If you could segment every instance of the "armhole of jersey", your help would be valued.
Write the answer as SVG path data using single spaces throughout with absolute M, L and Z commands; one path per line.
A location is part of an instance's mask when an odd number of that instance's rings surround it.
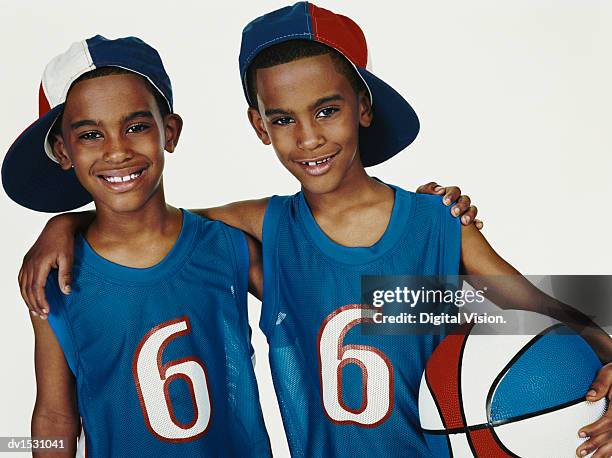
M 451 216 L 448 207 L 441 204 L 441 228 L 442 232 L 441 267 L 441 274 L 455 276 L 459 274 L 461 247 L 461 223 L 459 218 Z
M 249 265 L 250 265 L 247 241 L 244 233 L 237 229 L 225 226 L 224 228 L 231 241 L 235 262 L 235 289 L 234 294 L 239 312 L 248 324 L 248 308 L 247 306 Z
M 262 231 L 262 249 L 263 263 L 264 283 L 260 321 L 260 327 L 269 341 L 273 332 L 273 324 L 278 311 L 277 263 L 278 259 L 277 254 L 277 237 L 280 219 L 284 205 L 285 200 L 280 196 L 274 196 L 270 197 L 264 216 Z
M 458 217 L 455 217 L 450 214 L 450 209 L 440 201 L 441 210 L 440 217 L 440 264 L 439 275 L 446 288 L 453 290 L 462 289 L 462 283 L 459 278 L 459 268 L 461 248 L 461 223 Z M 439 328 L 439 332 L 433 336 L 435 346 L 437 346 L 457 325 L 443 324 Z M 449 304 L 444 307 L 444 312 L 452 314 L 456 311 L 454 306 Z
M 59 295 L 62 294 L 57 287 L 57 273 L 49 274 L 45 291 L 47 295 L 50 306 L 50 311 L 48 317 L 48 321 L 61 347 L 68 365 L 75 378 L 77 377 L 77 364 L 76 351 L 72 337 L 71 331 L 65 313 L 63 302 Z
M 253 363 L 255 355 L 251 340 L 251 330 L 248 317 L 248 280 L 250 261 L 246 235 L 241 231 L 232 227 L 224 226 L 224 229 L 229 236 L 234 254 L 235 266 L 235 279 L 236 289 L 234 293 L 236 305 L 246 327 L 245 332 L 246 344 L 249 351 L 249 355 Z

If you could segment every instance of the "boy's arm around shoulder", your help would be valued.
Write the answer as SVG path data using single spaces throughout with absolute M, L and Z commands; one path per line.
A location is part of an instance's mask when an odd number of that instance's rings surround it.
M 31 421 L 31 433 L 33 438 L 63 439 L 65 448 L 54 452 L 47 450 L 42 454 L 33 453 L 35 457 L 39 455 L 46 458 L 74 456 L 76 451 L 76 440 L 80 432 L 80 419 L 76 402 L 76 388 L 74 376 L 70 370 L 58 341 L 48 322 L 32 315 L 31 319 L 35 335 L 35 365 L 37 389 L 36 399 Z
M 94 212 L 87 211 L 57 215 L 50 219 L 34 244 L 25 256 L 18 277 L 21 294 L 31 312 L 36 315 L 47 316 L 50 309 L 45 293 L 45 285 L 51 269 L 59 269 L 58 282 L 60 290 L 65 294 L 70 294 L 72 278 L 72 269 L 74 249 L 74 239 L 77 232 L 82 231 L 90 224 L 95 215 Z
M 230 226 L 237 228 L 248 234 L 261 243 L 263 221 L 269 198 L 250 200 L 235 202 L 222 206 L 204 209 L 189 210 L 192 212 L 213 220 L 219 220 Z

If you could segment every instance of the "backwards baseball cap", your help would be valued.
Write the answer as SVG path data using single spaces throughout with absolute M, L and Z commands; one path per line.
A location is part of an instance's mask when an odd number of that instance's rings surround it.
M 248 67 L 262 50 L 282 42 L 293 40 L 309 40 L 318 42 L 332 48 L 344 56 L 353 66 L 369 90 L 374 112 L 373 123 L 367 128 L 360 128 L 359 137 L 361 159 L 364 166 L 373 166 L 385 161 L 398 153 L 414 141 L 419 131 L 419 121 L 417 115 L 407 101 L 390 86 L 367 70 L 368 58 L 368 50 L 364 34 L 360 27 L 350 18 L 316 6 L 308 2 L 299 2 L 291 6 L 285 7 L 264 15 L 250 22 L 243 30 L 239 64 L 244 93 L 249 103 L 256 107 L 256 101 L 250 101 L 246 81 Z
M 99 35 L 85 40 L 73 43 L 66 52 L 54 58 L 47 66 L 44 71 L 39 91 L 39 118 L 33 123 L 17 138 L 9 149 L 3 161 L 1 175 L 4 189 L 11 199 L 23 206 L 37 211 L 48 212 L 58 212 L 72 210 L 92 201 L 92 197 L 77 180 L 74 170 L 66 171 L 62 170 L 53 154 L 49 138 L 51 128 L 62 112 L 67 95 L 72 83 L 85 73 L 104 67 L 119 67 L 142 76 L 162 95 L 172 112 L 173 106 L 171 83 L 157 51 L 138 38 L 130 37 L 111 40 Z

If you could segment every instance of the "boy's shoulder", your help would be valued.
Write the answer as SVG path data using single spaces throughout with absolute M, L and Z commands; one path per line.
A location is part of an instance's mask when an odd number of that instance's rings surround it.
M 389 184 L 388 185 L 395 190 L 395 198 L 403 200 L 411 203 L 407 207 L 412 207 L 415 214 L 428 213 L 435 214 L 439 212 L 446 213 L 451 217 L 450 208 L 443 203 L 442 198 L 444 197 L 437 195 L 417 193 L 407 190 L 395 185 Z
M 235 227 L 229 225 L 222 221 L 210 219 L 205 216 L 190 212 L 188 210 L 184 210 L 184 214 L 193 221 L 198 223 L 200 226 L 198 241 L 205 244 L 209 242 L 211 238 L 228 237 L 231 239 L 245 239 L 245 235 L 243 231 Z
M 249 265 L 249 252 L 246 235 L 243 231 L 218 220 L 212 220 L 204 216 L 200 215 L 184 210 L 185 214 L 194 221 L 199 222 L 200 230 L 196 236 L 197 240 L 196 243 L 203 257 L 210 255 L 214 257 L 215 253 L 222 256 L 226 253 L 226 259 L 232 258 L 234 265 L 238 272 L 245 270 L 248 271 Z
M 390 185 L 395 191 L 395 206 L 409 213 L 409 219 L 411 227 L 415 229 L 418 228 L 425 230 L 425 228 L 438 228 L 441 230 L 453 230 L 460 228 L 460 219 L 451 215 L 450 206 L 445 205 L 443 201 L 443 196 L 437 195 L 417 193 L 409 191 L 394 185 Z

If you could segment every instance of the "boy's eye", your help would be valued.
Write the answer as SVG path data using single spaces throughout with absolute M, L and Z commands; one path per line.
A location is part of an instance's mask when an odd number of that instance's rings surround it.
M 326 107 L 328 108 L 324 108 L 317 113 L 317 118 L 324 118 L 332 116 L 335 113 L 339 111 L 339 109 L 335 107 Z
M 289 117 L 282 117 L 274 120 L 272 123 L 276 125 L 280 125 L 282 126 L 287 125 L 293 123 L 293 119 Z
M 142 132 L 148 129 L 151 126 L 144 124 L 139 123 L 129 126 L 127 130 L 127 133 L 137 133 Z
M 101 133 L 96 131 L 89 131 L 84 133 L 80 134 L 78 138 L 82 140 L 95 140 L 103 137 L 102 136 Z

